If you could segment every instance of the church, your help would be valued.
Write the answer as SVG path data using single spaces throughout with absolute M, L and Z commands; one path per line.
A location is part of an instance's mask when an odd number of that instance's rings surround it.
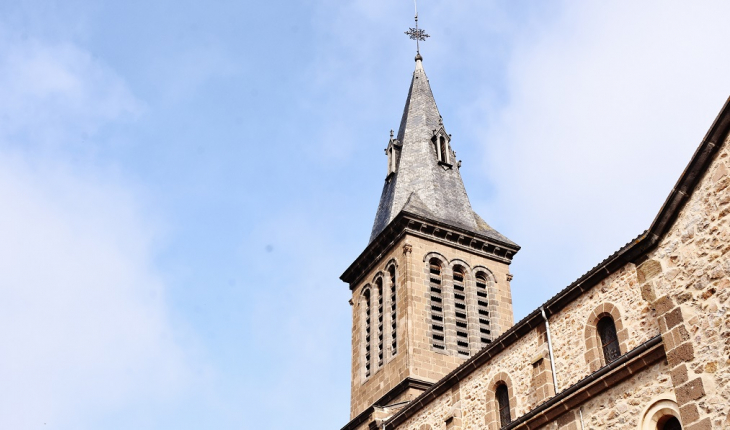
M 482 219 L 471 207 L 446 124 L 439 112 L 419 52 L 399 129 L 387 143 L 387 174 L 368 245 L 340 277 L 351 289 L 352 326 L 351 399 L 350 420 L 342 430 L 590 429 L 687 430 L 730 429 L 730 175 L 730 103 L 723 107 L 648 229 L 515 324 L 512 307 L 510 263 L 521 248 Z

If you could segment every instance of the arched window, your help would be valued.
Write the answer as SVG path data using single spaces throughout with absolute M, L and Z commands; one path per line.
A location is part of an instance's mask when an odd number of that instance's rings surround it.
M 649 407 L 644 414 L 643 418 L 641 419 L 640 430 L 681 430 L 682 428 L 679 418 L 680 414 L 679 407 L 675 401 L 670 399 L 660 399 Z
M 383 366 L 384 359 L 384 312 L 383 279 L 379 277 L 375 282 L 377 293 L 377 340 L 378 368 Z
M 441 350 L 445 350 L 444 328 L 443 299 L 441 273 L 441 261 L 433 257 L 429 262 L 429 276 L 431 312 L 432 346 Z
M 605 316 L 599 320 L 596 326 L 601 343 L 606 364 L 610 363 L 619 358 L 621 354 L 618 339 L 616 328 L 613 319 L 609 316 Z
M 489 316 L 488 305 L 488 289 L 487 291 L 488 279 L 487 274 L 483 272 L 478 272 L 475 277 L 476 279 L 477 308 L 479 320 L 479 325 L 480 337 L 482 348 L 491 342 L 491 336 Z
M 363 292 L 364 314 L 364 355 L 365 377 L 369 377 L 371 373 L 371 354 L 370 350 L 371 342 L 371 293 L 369 287 Z
M 678 418 L 674 416 L 670 416 L 667 420 L 662 423 L 661 421 L 658 423 L 657 430 L 682 430 L 681 424 Z
M 499 411 L 500 427 L 504 427 L 508 425 L 511 421 L 510 407 L 509 400 L 509 393 L 507 385 L 502 383 L 497 386 L 495 394 L 498 406 Z
M 464 282 L 465 278 L 465 269 L 461 266 L 456 265 L 453 270 L 453 283 L 454 305 L 454 313 L 456 326 L 457 344 L 457 353 L 468 356 L 470 355 L 469 346 L 468 323 L 467 316 L 466 293 Z
M 391 265 L 388 270 L 390 281 L 390 307 L 391 317 L 390 321 L 391 325 L 390 329 L 391 349 L 391 356 L 395 356 L 397 352 L 397 313 L 396 290 L 396 275 L 395 266 Z

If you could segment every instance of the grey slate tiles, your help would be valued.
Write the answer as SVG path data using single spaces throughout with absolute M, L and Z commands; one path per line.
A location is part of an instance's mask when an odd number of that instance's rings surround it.
M 492 228 L 473 211 L 455 160 L 454 153 L 449 149 L 453 165 L 449 166 L 439 162 L 436 145 L 432 139 L 435 131 L 441 128 L 441 118 L 426 75 L 421 60 L 417 59 L 415 69 L 397 137 L 402 147 L 396 172 L 385 182 L 370 239 L 371 243 L 402 210 L 449 225 L 461 228 L 509 244 L 515 244 Z

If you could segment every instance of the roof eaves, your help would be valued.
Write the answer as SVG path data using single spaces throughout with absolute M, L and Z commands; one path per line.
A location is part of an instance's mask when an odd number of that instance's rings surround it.
M 343 282 L 349 283 L 351 289 L 372 266 L 382 254 L 388 250 L 400 239 L 407 229 L 408 225 L 405 220 L 416 220 L 437 226 L 454 230 L 461 233 L 473 236 L 481 240 L 503 247 L 508 250 L 514 255 L 521 249 L 519 245 L 507 239 L 507 241 L 494 237 L 483 232 L 476 232 L 463 226 L 456 225 L 402 209 L 396 216 L 366 247 L 340 277 Z

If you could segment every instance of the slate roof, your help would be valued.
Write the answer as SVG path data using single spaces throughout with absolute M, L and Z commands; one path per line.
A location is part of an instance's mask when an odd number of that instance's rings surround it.
M 441 118 L 419 55 L 416 60 L 416 65 L 397 137 L 402 146 L 399 162 L 395 174 L 385 182 L 370 238 L 371 243 L 401 211 L 405 210 L 445 224 L 454 226 L 516 246 L 516 244 L 489 226 L 472 208 L 457 166 L 448 167 L 439 164 L 435 145 L 432 139 L 435 130 L 441 129 Z

